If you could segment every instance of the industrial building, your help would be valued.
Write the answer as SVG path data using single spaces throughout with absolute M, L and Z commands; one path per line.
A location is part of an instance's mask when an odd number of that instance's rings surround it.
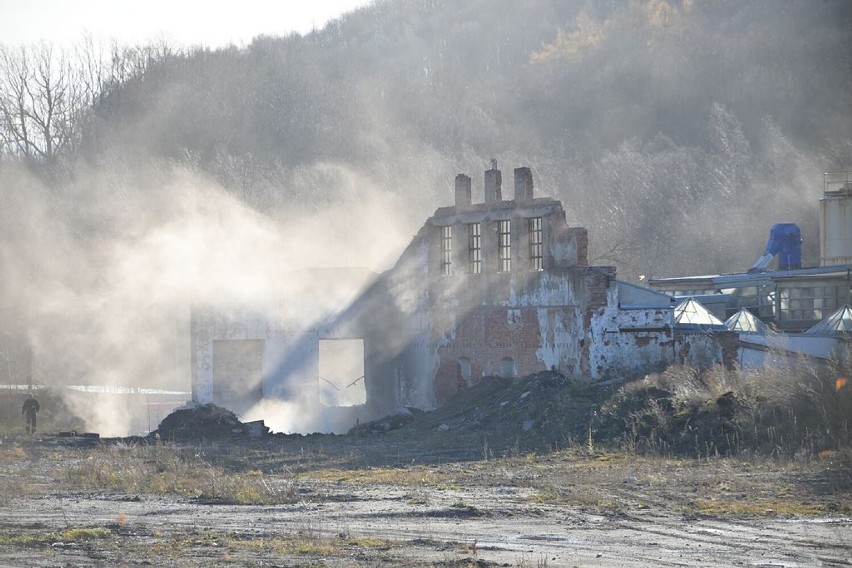
M 319 404 L 329 383 L 339 392 L 363 384 L 364 402 L 337 409 L 334 419 L 320 427 L 334 430 L 350 426 L 357 419 L 375 418 L 405 407 L 433 409 L 486 376 L 517 377 L 548 369 L 586 381 L 634 375 L 675 362 L 706 366 L 733 361 L 736 335 L 721 326 L 713 330 L 676 325 L 673 298 L 666 294 L 618 280 L 614 266 L 589 266 L 587 230 L 568 225 L 562 202 L 535 194 L 531 168 L 515 168 L 513 199 L 503 199 L 502 174 L 495 161 L 484 174 L 482 202 L 474 202 L 471 177 L 460 173 L 454 181 L 455 204 L 434 211 L 391 269 L 377 276 L 348 307 L 306 324 L 291 314 L 275 315 L 262 309 L 224 310 L 218 307 L 195 308 L 193 315 L 192 384 L 194 399 L 242 409 L 265 398 L 296 400 L 305 405 Z M 330 382 L 321 371 L 323 345 L 338 340 L 363 346 L 363 376 Z
M 849 306 L 852 302 L 852 171 L 824 173 L 823 195 L 820 201 L 820 266 L 801 267 L 801 240 L 798 227 L 787 222 L 773 225 L 765 252 L 748 272 L 727 274 L 649 279 L 649 287 L 683 301 L 690 299 L 698 302 L 730 329 L 740 334 L 738 356 L 740 365 L 747 367 L 787 364 L 802 358 L 809 362 L 846 362 L 849 358 Z M 773 258 L 777 259 L 777 269 L 767 269 Z

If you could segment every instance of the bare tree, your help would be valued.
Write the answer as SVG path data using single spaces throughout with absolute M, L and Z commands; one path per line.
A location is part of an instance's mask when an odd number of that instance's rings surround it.
M 83 105 L 94 108 L 101 102 L 116 82 L 108 61 L 108 56 L 102 43 L 95 40 L 90 34 L 86 34 L 76 49 L 77 66 L 79 70 L 79 79 L 83 97 L 81 101 Z
M 115 42 L 111 45 L 109 75 L 110 81 L 108 85 L 122 84 L 145 75 L 154 65 L 180 53 L 164 41 L 134 46 L 122 46 Z
M 29 122 L 27 118 L 27 107 L 26 84 L 30 76 L 29 63 L 22 48 L 20 55 L 0 46 L 0 139 L 2 154 L 18 153 L 28 157 L 31 151 L 28 144 L 24 141 L 29 140 Z
M 122 46 L 113 41 L 108 48 L 88 35 L 72 53 L 73 57 L 47 43 L 12 48 L 0 45 L 0 156 L 11 156 L 50 163 L 63 154 L 72 150 L 79 141 L 82 132 L 92 117 L 92 111 L 123 84 L 146 75 L 158 63 L 174 55 L 176 51 L 164 41 L 140 46 Z
M 0 48 L 0 136 L 4 153 L 47 162 L 54 161 L 60 154 L 74 143 L 76 134 L 75 115 L 80 108 L 81 92 L 77 71 L 70 63 L 64 52 L 54 50 L 52 46 L 43 43 L 37 46 L 25 46 L 15 49 Z

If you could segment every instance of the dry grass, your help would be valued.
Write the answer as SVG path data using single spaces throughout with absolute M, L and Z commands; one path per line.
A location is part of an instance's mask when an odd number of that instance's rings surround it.
M 326 500 L 316 486 L 345 485 L 330 500 L 360 495 L 358 489 L 344 484 L 361 485 L 367 493 L 387 495 L 384 485 L 405 486 L 402 498 L 408 504 L 448 507 L 462 519 L 503 511 L 539 511 L 553 506 L 568 514 L 569 509 L 630 516 L 649 510 L 678 518 L 684 515 L 742 518 L 852 514 L 851 451 L 831 451 L 811 461 L 730 458 L 688 459 L 614 452 L 592 454 L 582 449 L 519 456 L 402 467 L 381 467 L 347 470 L 336 466 L 311 468 L 298 474 L 265 472 L 255 469 L 257 452 L 245 450 L 242 456 L 230 446 L 195 448 L 114 445 L 85 449 L 36 447 L 0 448 L 0 473 L 24 472 L 33 494 L 88 492 L 127 494 L 160 493 L 232 503 L 258 503 Z M 451 549 L 409 541 L 350 535 L 347 527 L 324 527 L 293 532 L 213 529 L 169 524 L 169 520 L 135 516 L 130 521 L 118 511 L 112 521 L 98 526 L 67 526 L 59 530 L 36 524 L 0 524 L 0 547 L 7 557 L 23 558 L 59 550 L 82 551 L 120 566 L 126 558 L 143 558 L 155 565 L 179 565 L 185 559 L 201 559 L 209 565 L 258 565 L 258 559 L 274 559 L 283 565 L 310 565 L 321 562 L 340 565 L 433 566 L 433 559 L 410 559 L 412 547 L 425 546 L 433 553 Z M 295 455 L 292 446 L 264 452 Z M 286 487 L 290 490 L 271 497 L 269 488 Z M 449 551 L 456 567 L 467 560 Z M 518 566 L 544 565 L 535 559 Z M 342 450 L 348 450 L 347 440 L 338 440 Z
M 734 373 L 717 369 L 702 374 L 690 369 L 672 369 L 624 386 L 600 412 L 616 427 L 607 432 L 603 418 L 592 424 L 592 441 L 575 434 L 569 449 L 498 456 L 483 450 L 485 437 L 454 437 L 452 446 L 446 436 L 421 437 L 397 431 L 396 437 L 271 437 L 261 442 L 245 441 L 194 446 L 116 444 L 106 441 L 92 448 L 56 447 L 57 441 L 20 440 L 0 446 L 0 503 L 27 496 L 85 493 L 128 495 L 160 494 L 237 505 L 258 505 L 326 501 L 317 510 L 329 507 L 331 501 L 358 499 L 361 494 L 389 496 L 411 505 L 450 509 L 461 519 L 482 515 L 567 509 L 632 515 L 649 510 L 678 518 L 682 515 L 752 518 L 852 514 L 852 451 L 848 447 L 848 390 L 837 389 L 829 377 Z M 290 534 L 239 532 L 167 526 L 168 520 L 130 520 L 116 510 L 116 520 L 101 526 L 67 526 L 60 530 L 22 525 L 0 526 L 0 546 L 21 557 L 50 550 L 57 543 L 115 560 L 145 558 L 158 565 L 174 565 L 178 559 L 203 558 L 213 564 L 247 565 L 246 559 L 279 558 L 283 564 L 346 563 L 355 558 L 378 565 L 430 565 L 429 561 L 398 562 L 399 550 L 421 544 L 376 538 L 351 538 L 346 527 L 342 533 L 306 530 Z M 733 393 L 732 413 L 724 414 L 716 401 Z M 725 435 L 732 436 L 724 451 L 720 444 Z M 19 510 L 29 502 L 14 503 Z
M 38 467 L 38 460 L 32 460 L 23 448 L 3 443 L 0 447 L 0 505 L 7 503 L 14 498 L 31 495 L 37 491 L 37 485 L 43 476 Z
M 42 549 L 60 546 L 69 547 L 95 541 L 103 552 L 117 548 L 123 552 L 144 557 L 165 559 L 183 556 L 188 549 L 217 551 L 221 559 L 234 561 L 244 552 L 280 557 L 331 558 L 350 556 L 372 550 L 384 551 L 400 547 L 404 542 L 378 538 L 324 537 L 307 531 L 295 534 L 270 537 L 222 531 L 207 531 L 202 534 L 191 532 L 152 533 L 142 542 L 124 539 L 125 534 L 113 527 L 87 527 L 71 528 L 60 531 L 45 531 L 37 528 L 14 526 L 6 526 L 0 534 L 0 546 L 9 548 Z
M 199 453 L 188 453 L 177 448 L 159 445 L 135 447 L 116 445 L 102 447 L 92 451 L 86 457 L 65 470 L 62 480 L 67 487 L 77 489 L 121 492 L 130 494 L 147 493 L 171 494 L 238 505 L 291 503 L 296 499 L 294 484 L 279 480 L 271 481 L 262 472 L 255 470 L 228 472 L 220 467 L 211 465 Z
M 718 367 L 703 371 L 688 367 L 673 367 L 625 385 L 603 404 L 595 425 L 596 444 L 619 448 L 630 453 L 652 453 L 660 455 L 690 455 L 694 457 L 726 456 L 743 454 L 776 457 L 812 457 L 823 451 L 847 448 L 852 445 L 852 387 L 846 379 L 847 371 L 834 365 L 815 367 L 804 360 L 791 369 L 767 368 L 757 371 L 733 371 Z
M 57 532 L 47 532 L 39 530 L 26 530 L 22 533 L 7 531 L 0 533 L 0 546 L 32 548 L 56 545 L 56 543 L 71 544 L 104 539 L 111 537 L 113 533 L 110 529 L 99 527 L 81 527 L 71 528 Z
M 0 503 L 22 496 L 87 491 L 130 495 L 161 494 L 239 505 L 277 504 L 323 500 L 325 483 L 406 487 L 411 503 L 426 503 L 422 489 L 464 489 L 470 487 L 515 487 L 531 502 L 613 511 L 654 508 L 701 514 L 753 515 L 772 510 L 774 514 L 846 512 L 852 509 L 852 450 L 827 450 L 805 460 L 798 457 L 767 460 L 750 453 L 737 458 L 682 458 L 618 451 L 595 453 L 583 448 L 474 461 L 453 461 L 417 466 L 344 468 L 336 457 L 351 451 L 349 439 L 336 439 L 339 449 L 331 448 L 311 464 L 312 449 L 307 446 L 298 449 L 282 446 L 239 448 L 231 446 L 184 448 L 167 445 L 150 446 L 102 445 L 90 449 L 52 448 L 33 443 L 23 446 L 0 445 Z M 329 445 L 328 438 L 317 441 Z
M 117 444 L 100 446 L 86 450 L 68 448 L 45 451 L 35 446 L 21 447 L 0 446 L 0 503 L 21 496 L 58 491 L 93 491 L 131 494 L 169 494 L 236 505 L 253 505 L 291 503 L 297 500 L 295 480 L 277 476 L 273 479 L 257 470 L 228 471 L 222 467 L 210 464 L 200 452 L 166 446 L 133 446 Z
M 798 516 L 822 514 L 826 513 L 826 509 L 792 500 L 774 500 L 754 502 L 743 500 L 736 501 L 716 499 L 699 499 L 694 502 L 695 513 L 719 516 L 750 517 L 783 515 L 781 516 Z
M 472 470 L 471 476 L 481 475 L 481 482 L 493 485 L 508 484 L 535 489 L 528 499 L 536 503 L 558 505 L 605 512 L 622 512 L 634 510 L 655 509 L 701 515 L 760 516 L 828 514 L 852 512 L 852 482 L 839 454 L 830 461 L 805 463 L 789 461 L 724 458 L 701 460 L 615 454 L 589 455 L 579 451 L 563 451 L 533 458 L 506 460 L 510 463 L 486 471 Z M 500 470 L 513 472 L 511 479 L 500 476 Z
M 330 481 L 363 484 L 444 487 L 453 486 L 457 480 L 454 475 L 435 471 L 426 466 L 409 466 L 411 467 L 348 469 L 350 470 L 334 469 L 326 469 L 308 472 L 301 474 L 302 479 L 311 479 L 321 481 Z

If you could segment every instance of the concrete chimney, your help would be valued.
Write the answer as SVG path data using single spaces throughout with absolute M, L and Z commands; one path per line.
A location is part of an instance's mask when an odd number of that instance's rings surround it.
M 457 209 L 462 209 L 470 207 L 472 201 L 471 182 L 471 178 L 464 174 L 458 174 L 455 179 L 455 205 Z
M 502 201 L 501 189 L 502 181 L 501 171 L 497 169 L 497 159 L 491 159 L 492 167 L 490 170 L 485 171 L 484 195 L 486 204 Z
M 515 202 L 518 203 L 531 202 L 534 198 L 534 190 L 532 173 L 530 167 L 520 167 L 514 169 Z

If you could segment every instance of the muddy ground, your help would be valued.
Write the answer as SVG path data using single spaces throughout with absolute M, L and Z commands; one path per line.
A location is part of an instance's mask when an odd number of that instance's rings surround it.
M 852 566 L 852 488 L 846 463 L 831 455 L 800 462 L 722 458 L 708 460 L 649 458 L 577 448 L 495 457 L 486 440 L 454 444 L 450 432 L 443 443 L 390 433 L 380 436 L 274 436 L 261 440 L 222 441 L 152 447 L 116 441 L 70 441 L 48 436 L 35 439 L 7 437 L 0 446 L 0 566 L 631 566 Z M 197 494 L 117 490 L 109 475 L 121 476 L 121 469 L 155 464 L 165 456 L 220 468 L 222 479 L 209 478 L 212 485 L 231 475 L 252 475 L 271 491 L 290 496 L 277 504 L 230 505 L 200 489 Z M 116 472 L 107 473 L 100 490 L 76 480 L 84 465 L 105 455 L 116 456 Z

